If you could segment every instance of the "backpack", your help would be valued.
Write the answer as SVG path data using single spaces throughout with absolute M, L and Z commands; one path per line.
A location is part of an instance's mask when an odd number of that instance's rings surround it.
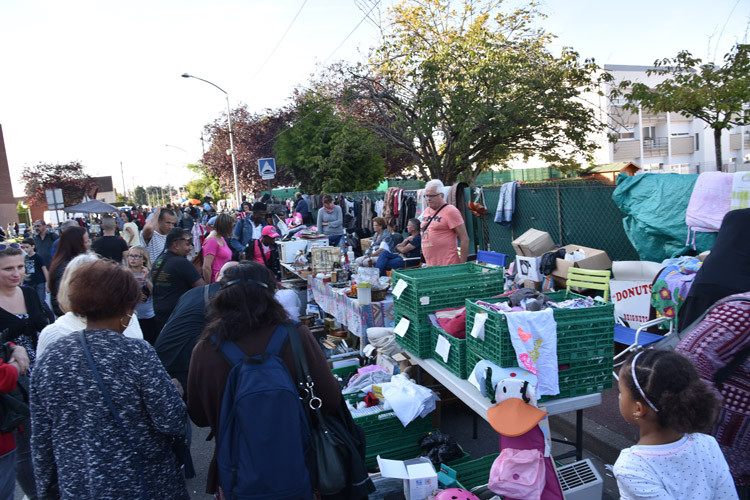
M 227 500 L 297 500 L 312 497 L 312 488 L 305 458 L 310 439 L 309 424 L 295 383 L 280 355 L 288 334 L 285 324 L 281 324 L 275 330 L 264 353 L 258 356 L 248 357 L 234 342 L 226 341 L 219 345 L 220 351 L 232 366 L 223 397 L 217 434 L 217 463 L 220 484 Z

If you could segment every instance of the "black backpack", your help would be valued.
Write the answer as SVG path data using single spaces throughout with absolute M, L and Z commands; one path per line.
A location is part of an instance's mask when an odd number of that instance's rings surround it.
M 29 404 L 29 378 L 19 374 L 16 388 L 7 393 L 0 393 L 0 433 L 8 433 L 12 432 L 30 416 Z M 0 356 L 5 363 L 10 358 L 12 350 L 10 343 L 6 342 L 0 346 Z

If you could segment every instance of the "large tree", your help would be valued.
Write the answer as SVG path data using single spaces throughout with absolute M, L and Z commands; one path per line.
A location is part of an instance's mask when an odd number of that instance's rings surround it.
M 490 166 L 502 166 L 511 159 L 536 155 L 558 169 L 573 169 L 588 159 L 596 146 L 591 136 L 603 126 L 595 120 L 594 108 L 583 101 L 583 95 L 598 88 L 596 65 L 591 61 L 581 62 L 577 53 L 565 47 L 557 58 L 548 51 L 554 37 L 533 25 L 540 16 L 533 6 L 521 8 L 509 13 L 502 12 L 502 0 L 465 0 L 460 3 L 449 0 L 410 0 L 394 6 L 382 33 L 382 44 L 374 52 L 368 65 L 353 69 L 349 89 L 353 98 L 367 103 L 368 111 L 379 118 L 367 124 L 380 135 L 409 154 L 424 179 L 437 178 L 451 184 L 462 174 L 473 179 Z
M 303 190 L 310 192 L 325 192 L 332 193 L 361 191 L 374 189 L 385 174 L 384 145 L 372 132 L 359 125 L 354 118 L 337 113 L 333 102 L 312 91 L 297 96 L 296 117 L 288 128 L 279 135 L 275 146 L 278 163 L 292 172 Z
M 148 204 L 148 197 L 146 191 L 143 186 L 140 185 L 135 188 L 133 198 L 134 196 L 134 201 L 136 205 L 141 206 Z
M 743 107 L 750 103 L 750 45 L 735 45 L 731 51 L 724 56 L 724 64 L 720 66 L 712 62 L 705 63 L 699 58 L 693 57 L 689 51 L 682 51 L 674 58 L 667 58 L 655 61 L 654 68 L 647 71 L 648 75 L 663 76 L 667 79 L 651 87 L 641 82 L 622 81 L 613 92 L 613 97 L 624 96 L 628 101 L 624 107 L 631 110 L 637 110 L 639 106 L 658 112 L 677 112 L 700 119 L 713 129 L 716 165 L 717 171 L 722 169 L 721 133 L 733 126 L 750 125 L 750 113 Z
M 218 200 L 224 198 L 221 185 L 217 175 L 209 173 L 202 164 L 190 164 L 186 167 L 195 173 L 199 176 L 189 182 L 185 186 L 189 194 L 189 197 L 201 200 L 208 195 L 214 200 Z
M 241 192 L 257 191 L 265 188 L 267 182 L 262 180 L 258 171 L 258 159 L 274 156 L 274 144 L 277 136 L 288 122 L 290 112 L 283 110 L 267 110 L 264 114 L 250 113 L 244 104 L 232 110 L 232 121 L 237 169 L 238 182 Z M 207 173 L 217 176 L 221 185 L 233 192 L 234 184 L 232 160 L 229 154 L 230 146 L 226 114 L 204 127 L 204 133 L 208 137 L 209 147 L 203 156 L 203 165 Z M 277 186 L 293 185 L 292 175 L 279 167 L 273 183 Z
M 84 172 L 84 166 L 78 161 L 73 161 L 66 164 L 52 164 L 40 163 L 24 170 L 21 179 L 25 186 L 25 193 L 30 205 L 34 206 L 46 204 L 45 190 L 52 189 L 62 189 L 63 198 L 65 206 L 70 206 L 80 203 L 85 195 L 95 189 L 97 185 L 89 175 Z

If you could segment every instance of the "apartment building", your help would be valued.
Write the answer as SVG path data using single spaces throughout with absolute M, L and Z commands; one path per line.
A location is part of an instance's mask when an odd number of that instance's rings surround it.
M 675 113 L 655 113 L 647 109 L 624 110 L 625 99 L 608 100 L 607 110 L 612 128 L 618 139 L 616 143 L 601 143 L 602 152 L 609 162 L 633 162 L 647 172 L 697 173 L 716 170 L 715 148 L 713 130 L 701 120 Z M 730 172 L 750 170 L 750 125 L 723 131 L 721 140 L 723 171 Z M 666 77 L 648 76 L 646 71 L 653 68 L 646 66 L 616 65 L 605 65 L 604 69 L 613 75 L 615 85 L 624 80 L 641 82 L 653 86 Z M 604 94 L 609 96 L 612 87 L 608 84 Z

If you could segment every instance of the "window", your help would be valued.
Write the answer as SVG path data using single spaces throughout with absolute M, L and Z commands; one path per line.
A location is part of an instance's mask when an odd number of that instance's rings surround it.
M 696 133 L 695 136 L 695 151 L 699 151 L 700 149 L 700 137 L 699 133 Z
M 642 136 L 644 140 L 653 140 L 655 137 L 655 126 L 652 126 L 648 127 L 643 127 L 643 132 Z
M 619 133 L 618 134 L 618 139 L 634 139 L 634 132 L 621 132 Z

